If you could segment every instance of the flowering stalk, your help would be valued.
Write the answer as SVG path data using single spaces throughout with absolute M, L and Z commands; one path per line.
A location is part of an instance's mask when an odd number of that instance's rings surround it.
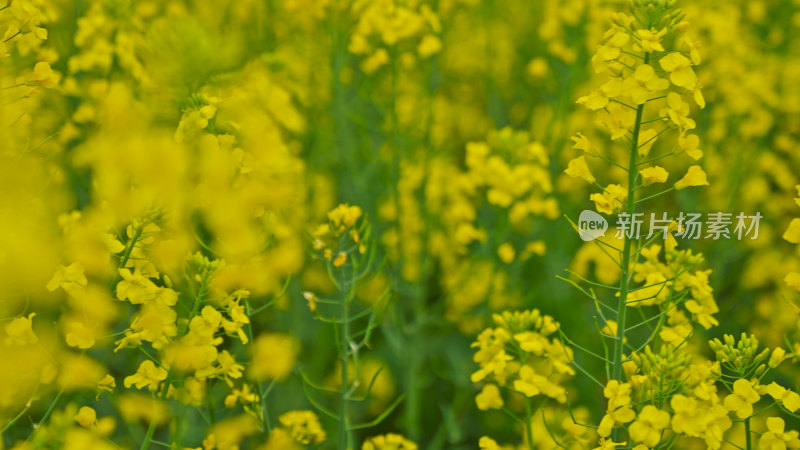
M 213 273 L 210 262 L 208 267 L 203 267 L 202 273 L 199 277 L 199 284 L 197 292 L 193 294 L 194 300 L 192 309 L 186 322 L 180 325 L 178 332 L 178 336 L 184 336 L 188 330 L 190 321 L 199 314 L 201 305 L 205 302 L 205 299 L 208 294 L 208 284 Z M 167 376 L 158 394 L 158 399 L 164 401 L 167 397 L 174 378 L 175 372 L 171 366 L 167 371 Z M 156 420 L 151 420 L 144 439 L 139 450 L 147 450 L 152 440 L 157 424 Z
M 655 447 L 661 439 L 661 433 L 670 423 L 669 407 L 678 408 L 685 399 L 673 396 L 677 387 L 689 383 L 681 372 L 690 359 L 681 351 L 692 334 L 692 326 L 686 314 L 706 329 L 716 324 L 712 314 L 718 311 L 705 274 L 688 272 L 703 259 L 687 250 L 675 251 L 677 243 L 672 235 L 683 233 L 681 218 L 676 222 L 664 218 L 667 224 L 658 236 L 664 239 L 663 245 L 653 243 L 655 237 L 639 244 L 639 225 L 637 205 L 676 190 L 709 184 L 700 165 L 691 166 L 684 177 L 668 188 L 652 195 L 644 194 L 637 200 L 637 191 L 649 185 L 668 182 L 669 173 L 665 168 L 650 164 L 662 158 L 684 152 L 695 161 L 701 158 L 697 136 L 689 133 L 697 126 L 689 116 L 690 108 L 682 97 L 691 93 L 695 103 L 702 108 L 705 104 L 693 66 L 700 62 L 693 43 L 685 38 L 676 46 L 676 37 L 689 26 L 673 0 L 632 0 L 631 15 L 620 13 L 613 15 L 612 25 L 592 60 L 595 70 L 607 76 L 605 83 L 577 101 L 601 115 L 600 124 L 609 132 L 611 141 L 630 138 L 627 165 L 614 162 L 580 133 L 573 138 L 575 148 L 624 170 L 627 175 L 627 186 L 599 184 L 586 163 L 586 155 L 571 160 L 565 173 L 599 187 L 603 192 L 590 195 L 598 212 L 609 215 L 619 213 L 617 235 L 623 246 L 618 248 L 602 240 L 595 241 L 620 269 L 620 280 L 616 286 L 594 283 L 579 276 L 583 282 L 615 291 L 617 307 L 602 304 L 592 289 L 577 288 L 593 300 L 606 326 L 600 331 L 613 345 L 610 357 L 576 347 L 606 363 L 608 381 L 603 386 L 603 395 L 608 399 L 606 413 L 597 428 L 601 447 L 626 445 L 623 433 L 631 440 L 649 448 Z M 679 149 L 659 156 L 649 156 L 657 139 L 668 130 L 677 130 Z M 650 330 L 639 346 L 631 344 L 633 330 L 646 325 Z M 701 428 L 692 435 L 704 434 L 709 445 L 717 446 L 719 438 Z M 629 324 L 629 308 L 639 309 L 641 322 Z M 585 241 L 599 238 L 585 230 L 579 229 Z M 646 112 L 657 111 L 659 119 L 643 120 Z M 657 255 L 664 249 L 666 264 L 660 262 Z M 601 307 L 613 312 L 607 319 Z M 665 105 L 656 110 L 653 106 L 658 101 Z M 648 125 L 662 121 L 663 127 Z M 603 246 L 613 249 L 616 253 L 612 255 Z M 648 318 L 647 310 L 658 313 Z M 676 309 L 682 304 L 687 312 Z M 649 324 L 658 319 L 654 328 Z
M 333 324 L 336 335 L 341 387 L 337 390 L 329 389 L 313 384 L 303 375 L 304 384 L 319 391 L 338 395 L 338 415 L 320 404 L 306 391 L 309 401 L 323 413 L 338 420 L 338 435 L 339 449 L 355 449 L 355 431 L 375 426 L 385 419 L 403 401 L 404 396 L 399 397 L 372 421 L 364 423 L 354 423 L 351 407 L 354 403 L 368 401 L 377 373 L 369 384 L 363 396 L 356 393 L 361 384 L 359 373 L 359 352 L 369 345 L 371 335 L 378 325 L 380 316 L 385 310 L 385 301 L 388 297 L 388 290 L 370 307 L 359 310 L 353 302 L 360 282 L 370 278 L 372 274 L 375 250 L 371 245 L 369 223 L 362 218 L 362 211 L 359 207 L 342 204 L 329 213 L 327 223 L 322 224 L 312 233 L 313 247 L 326 262 L 328 275 L 340 294 L 340 299 L 323 299 L 307 292 L 310 308 L 318 320 Z M 367 320 L 366 327 L 351 328 L 360 320 Z M 329 314 L 321 309 L 330 304 Z

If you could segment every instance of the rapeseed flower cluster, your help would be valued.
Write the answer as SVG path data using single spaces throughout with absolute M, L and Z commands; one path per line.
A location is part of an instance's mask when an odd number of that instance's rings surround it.
M 169 0 L 0 0 L 0 371 L 0 448 L 389 449 L 800 448 L 796 359 L 800 353 L 800 236 L 799 201 L 800 71 L 800 2 L 758 0 L 707 1 L 479 0 Z M 738 212 L 761 220 L 746 239 L 693 237 L 684 213 L 731 213 L 731 231 Z M 579 210 L 595 210 L 609 225 L 604 235 L 585 243 L 572 231 Z M 637 217 L 656 219 L 662 226 L 635 235 L 630 227 Z

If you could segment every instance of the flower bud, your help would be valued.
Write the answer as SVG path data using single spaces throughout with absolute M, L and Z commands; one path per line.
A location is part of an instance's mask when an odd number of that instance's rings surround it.
M 776 347 L 773 351 L 770 357 L 768 364 L 770 368 L 775 368 L 783 362 L 787 357 L 785 350 L 780 347 Z
M 753 364 L 759 364 L 766 360 L 769 356 L 770 350 L 766 347 L 762 352 L 757 355 L 753 362 Z

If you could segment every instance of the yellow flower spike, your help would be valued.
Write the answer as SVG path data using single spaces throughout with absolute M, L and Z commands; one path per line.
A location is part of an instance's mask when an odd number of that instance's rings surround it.
M 500 450 L 502 449 L 498 443 L 494 440 L 486 436 L 482 436 L 479 440 L 479 449 L 484 450 Z
M 87 428 L 93 428 L 97 422 L 97 418 L 96 411 L 90 407 L 84 406 L 79 409 L 78 414 L 74 416 L 74 420 L 79 423 L 82 427 Z
M 654 183 L 663 183 L 667 181 L 669 174 L 663 167 L 657 166 L 653 166 L 640 170 L 639 173 L 642 177 L 642 184 L 647 186 Z
M 612 440 L 601 437 L 599 441 L 599 445 L 592 450 L 613 450 L 618 447 L 622 447 L 627 446 L 627 442 L 615 442 Z
M 640 131 L 637 150 L 640 157 L 644 157 L 648 156 L 650 151 L 655 143 L 658 139 L 658 133 L 655 129 L 649 128 L 645 128 Z
M 223 402 L 226 408 L 233 408 L 239 403 L 243 405 L 249 405 L 254 403 L 258 398 L 256 394 L 251 391 L 251 386 L 245 382 L 241 389 L 234 388 L 230 394 L 226 396 Z
M 674 232 L 668 232 L 665 242 L 665 248 L 669 250 L 673 250 L 678 247 L 678 243 L 674 236 Z M 676 345 L 680 343 L 685 337 L 681 337 L 679 341 L 672 342 Z M 673 337 L 677 337 L 680 335 L 673 334 Z M 669 341 L 669 339 L 665 339 L 662 335 L 662 337 L 665 341 Z M 687 336 L 692 332 L 690 331 L 685 335 Z
M 501 397 L 499 388 L 494 384 L 486 384 L 478 395 L 476 395 L 475 400 L 478 409 L 485 411 L 491 409 L 500 409 L 504 404 L 502 397 Z
M 783 405 L 788 411 L 793 413 L 799 409 L 800 409 L 800 395 L 791 390 L 785 388 L 773 382 L 765 386 L 759 386 L 758 391 L 761 395 L 770 395 L 776 401 Z
M 581 150 L 590 155 L 594 156 L 598 154 L 596 150 L 594 150 L 592 145 L 588 138 L 581 133 L 579 132 L 570 138 L 574 144 L 571 148 Z
M 526 73 L 531 77 L 535 79 L 541 79 L 545 77 L 549 72 L 550 68 L 547 62 L 544 58 L 538 57 L 530 61 L 526 67 Z
M 780 400 L 783 405 L 788 411 L 793 413 L 800 409 L 800 394 L 789 390 L 782 396 Z
M 635 122 L 636 112 L 629 108 L 618 103 L 611 103 L 606 108 L 605 114 L 601 116 L 600 124 L 607 128 L 611 135 L 611 140 L 617 140 L 626 136 Z
M 661 438 L 661 433 L 670 423 L 670 416 L 668 412 L 660 410 L 652 405 L 646 405 L 641 411 L 635 421 L 629 427 L 629 433 L 632 440 L 643 444 L 649 447 L 655 447 L 659 442 Z
M 305 291 L 307 292 L 303 292 L 303 297 L 307 300 L 309 309 L 312 313 L 316 311 L 317 307 L 317 303 L 318 297 L 313 292 Z
M 207 440 L 204 440 L 204 446 L 208 449 L 233 449 L 240 448 L 243 442 L 248 436 L 256 434 L 259 430 L 260 421 L 250 414 L 242 414 L 240 415 L 226 418 L 214 424 L 208 429 L 207 436 Z
M 784 277 L 784 282 L 791 288 L 799 292 L 800 292 L 800 273 L 796 272 L 791 272 Z
M 53 88 L 57 86 L 62 76 L 58 72 L 54 71 L 47 62 L 38 62 L 34 67 L 34 70 L 29 81 L 45 88 Z
M 344 252 L 339 252 L 333 262 L 334 267 L 340 267 L 344 265 L 346 263 L 347 259 L 347 254 Z
M 287 378 L 294 368 L 300 349 L 300 343 L 296 338 L 286 335 L 275 333 L 266 333 L 255 338 L 254 345 L 254 352 L 251 364 L 248 369 L 248 375 L 250 379 L 258 381 L 273 380 L 282 381 Z
M 688 36 L 684 36 L 681 41 L 683 46 L 689 53 L 689 57 L 691 60 L 692 64 L 697 65 L 701 64 L 701 57 L 698 50 L 701 43 L 691 40 Z
M 784 361 L 789 357 L 785 350 L 780 347 L 775 347 L 772 352 L 767 365 L 771 368 L 776 368 Z
M 98 393 L 96 397 L 98 400 L 101 393 L 104 391 L 111 393 L 113 393 L 116 387 L 116 382 L 114 378 L 109 374 L 108 374 L 97 383 L 97 389 Z
M 341 204 L 328 213 L 329 220 L 338 226 L 343 225 L 346 227 L 352 227 L 361 216 L 363 213 L 360 207 L 358 206 L 346 204 Z
M 365 59 L 361 64 L 361 70 L 366 74 L 372 74 L 385 65 L 389 63 L 390 59 L 388 52 L 384 48 L 380 48 L 371 55 Z
M 116 427 L 116 420 L 111 416 L 98 419 L 95 428 L 100 436 L 107 438 L 112 435 Z
M 326 438 L 326 434 L 319 421 L 318 417 L 314 412 L 307 410 L 296 410 L 287 412 L 280 416 L 278 420 L 281 426 L 289 432 L 296 443 L 306 446 L 322 443 Z
M 32 328 L 32 320 L 36 315 L 36 313 L 31 313 L 26 317 L 20 317 L 16 318 L 6 325 L 5 329 L 7 336 L 5 340 L 6 344 L 17 345 L 25 345 L 34 344 L 39 341 Z
M 758 443 L 760 449 L 773 449 L 800 448 L 800 441 L 798 431 L 785 431 L 785 423 L 783 419 L 779 417 L 768 417 L 766 420 L 767 431 L 760 436 Z
M 60 287 L 66 291 L 71 293 L 87 286 L 88 281 L 84 273 L 85 270 L 83 265 L 77 262 L 75 262 L 67 266 L 60 265 L 56 272 L 47 284 L 46 287 L 49 291 L 53 291 Z
M 660 42 L 661 38 L 666 35 L 667 29 L 665 28 L 657 32 L 654 30 L 649 30 L 641 29 L 636 31 L 635 33 L 639 39 L 638 43 L 642 51 L 647 52 L 653 52 L 655 51 L 662 52 L 666 51 Z
M 753 405 L 760 400 L 760 396 L 756 391 L 752 382 L 745 379 L 738 379 L 733 385 L 733 392 L 726 397 L 724 401 L 724 406 L 730 411 L 735 413 L 741 419 L 745 419 L 749 417 L 753 414 Z
M 503 243 L 498 249 L 498 255 L 501 261 L 506 264 L 510 264 L 514 261 L 516 254 L 514 247 L 511 243 Z
M 631 405 L 631 385 L 628 383 L 621 383 L 617 380 L 610 380 L 604 389 L 604 395 L 608 400 L 608 404 L 607 411 L 600 423 L 597 430 L 598 434 L 602 437 L 607 437 L 611 435 L 612 429 L 622 424 L 628 423 L 634 420 L 636 414 Z
M 704 109 L 706 105 L 706 102 L 704 97 L 702 93 L 702 86 L 698 83 L 693 92 L 693 98 L 696 104 L 702 109 Z
M 519 379 L 514 382 L 514 390 L 519 392 L 528 397 L 532 397 L 541 393 L 540 385 L 541 386 L 546 383 L 546 379 L 543 375 L 536 374 L 530 366 L 525 365 L 520 368 L 519 375 Z
M 148 277 L 144 276 L 137 267 L 132 274 L 130 269 L 120 268 L 119 273 L 124 279 L 117 284 L 116 293 L 117 298 L 121 300 L 128 300 L 133 304 L 141 304 L 154 299 L 160 290 Z
M 692 165 L 688 170 L 685 176 L 674 184 L 675 190 L 681 190 L 688 187 L 709 185 L 706 174 L 699 165 Z
M 692 62 L 680 53 L 672 52 L 658 60 L 661 68 L 670 73 L 670 81 L 676 86 L 692 90 L 697 84 L 697 78 L 692 68 Z
M 432 34 L 426 34 L 422 39 L 420 43 L 417 48 L 417 51 L 421 58 L 427 58 L 431 56 L 440 52 L 443 46 L 441 40 L 436 36 Z
M 672 430 L 676 433 L 681 433 L 696 437 L 700 435 L 703 431 L 702 424 L 697 418 L 699 405 L 696 399 L 685 395 L 677 394 L 671 398 L 670 402 L 674 415 L 671 421 Z
M 373 437 L 366 440 L 362 446 L 362 450 L 417 450 L 418 448 L 417 444 L 398 434 L 389 433 L 387 434 Z
M 701 159 L 703 155 L 703 151 L 698 148 L 700 142 L 698 136 L 693 134 L 689 134 L 685 136 L 679 136 L 678 140 L 679 150 L 675 153 L 678 154 L 684 151 L 688 155 L 695 160 Z
M 155 392 L 159 389 L 161 382 L 167 378 L 167 371 L 162 367 L 158 367 L 150 360 L 144 360 L 139 366 L 136 373 L 125 378 L 124 381 L 124 385 L 127 389 L 134 385 L 138 389 L 147 388 L 151 391 Z
M 65 340 L 68 346 L 83 349 L 89 349 L 95 345 L 95 330 L 87 325 L 82 319 L 71 318 L 64 321 Z
M 782 236 L 785 241 L 796 244 L 800 244 L 800 218 L 795 218 L 791 221 L 789 226 Z
M 582 155 L 569 161 L 567 169 L 564 170 L 564 173 L 574 178 L 581 178 L 591 184 L 596 181 L 595 177 L 591 173 L 586 162 L 585 156 Z
M 576 104 L 583 104 L 589 109 L 593 111 L 599 110 L 605 107 L 609 104 L 609 100 L 608 96 L 599 89 L 591 91 L 588 95 L 577 98 Z
M 606 214 L 611 214 L 622 209 L 624 207 L 623 203 L 627 197 L 627 190 L 618 184 L 609 184 L 602 193 L 594 193 L 590 195 L 590 200 L 595 202 L 597 211 Z
M 270 432 L 268 440 L 261 448 L 261 450 L 303 450 L 304 447 L 296 443 L 287 430 L 281 427 L 276 427 Z
M 610 61 L 618 58 L 621 54 L 621 47 L 625 46 L 630 40 L 630 36 L 624 28 L 619 27 L 615 27 L 608 30 L 605 35 L 606 43 L 597 49 L 597 56 L 606 61 Z
M 649 99 L 656 92 L 664 90 L 669 87 L 669 82 L 656 76 L 655 71 L 651 65 L 643 64 L 636 67 L 635 72 L 627 77 L 625 81 L 626 92 L 637 106 L 646 103 Z
M 126 393 L 119 396 L 117 400 L 117 407 L 123 420 L 128 423 L 135 423 L 140 421 L 146 424 L 153 422 L 162 425 L 168 421 L 170 417 L 170 411 L 168 406 L 165 402 L 151 396 L 137 393 Z
M 632 16 L 622 12 L 613 12 L 611 15 L 611 22 L 622 28 L 631 28 L 636 21 L 636 19 Z

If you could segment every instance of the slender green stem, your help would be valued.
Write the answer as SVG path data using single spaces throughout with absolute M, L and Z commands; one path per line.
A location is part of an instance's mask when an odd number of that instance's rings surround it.
M 140 450 L 146 450 L 148 449 L 155 431 L 156 425 L 156 421 L 151 421 L 149 425 L 144 439 L 141 446 L 140 445 Z
M 17 32 L 4 40 L 3 43 L 10 41 L 12 39 L 17 36 L 21 34 L 20 30 L 19 32 L 18 30 Z
M 211 425 L 216 424 L 216 416 L 215 409 L 214 400 L 211 395 L 211 386 L 209 381 L 207 381 L 206 386 L 206 399 L 207 407 L 209 411 L 209 417 Z
M 620 284 L 617 311 L 617 337 L 614 343 L 613 363 L 611 375 L 611 379 L 623 381 L 623 357 L 626 326 L 627 304 L 627 298 L 629 290 L 631 258 L 631 251 L 634 238 L 625 234 L 621 264 L 622 269 L 620 277 Z M 628 178 L 628 184 L 627 213 L 633 215 L 636 210 L 635 187 L 637 171 L 638 144 L 644 105 L 638 105 L 631 143 Z M 619 429 L 615 429 L 613 441 L 619 441 Z M 645 53 L 644 64 L 649 62 L 649 53 Z
M 340 448 L 344 450 L 353 450 L 354 444 L 349 414 L 349 397 L 350 393 L 349 384 L 349 369 L 348 365 L 349 361 L 350 331 L 349 324 L 350 320 L 349 313 L 349 301 L 350 299 L 349 286 L 343 276 L 342 278 L 341 287 L 342 294 L 341 313 L 340 317 L 342 330 L 340 341 L 341 375 L 341 384 L 339 426 L 339 432 Z
M 32 402 L 32 399 L 21 411 L 0 430 L 0 439 L 2 439 L 2 435 L 14 424 L 29 410 Z
M 744 422 L 745 426 L 746 448 L 747 450 L 751 450 L 752 449 L 751 436 L 750 421 L 750 417 L 748 417 Z
M 271 430 L 271 426 L 269 420 L 268 412 L 266 409 L 266 396 L 264 393 L 262 386 L 260 382 L 255 382 L 258 397 L 259 417 L 264 426 L 263 430 L 264 434 L 268 434 Z M 246 330 L 252 352 L 255 352 L 254 341 L 254 335 L 252 327 L 252 313 L 248 299 L 244 298 L 244 302 L 246 314 L 251 319 L 246 325 Z
M 525 422 L 527 439 L 527 443 L 530 450 L 535 450 L 535 446 L 533 438 L 532 419 L 532 414 L 531 399 L 526 397 L 525 402 L 526 418 Z
M 134 232 L 120 260 L 119 268 L 124 268 L 127 263 L 138 240 L 142 233 L 141 228 L 137 228 Z
M 675 187 L 671 187 L 665 190 L 649 196 L 641 199 L 636 202 L 636 203 L 640 203 L 660 196 L 675 190 Z

